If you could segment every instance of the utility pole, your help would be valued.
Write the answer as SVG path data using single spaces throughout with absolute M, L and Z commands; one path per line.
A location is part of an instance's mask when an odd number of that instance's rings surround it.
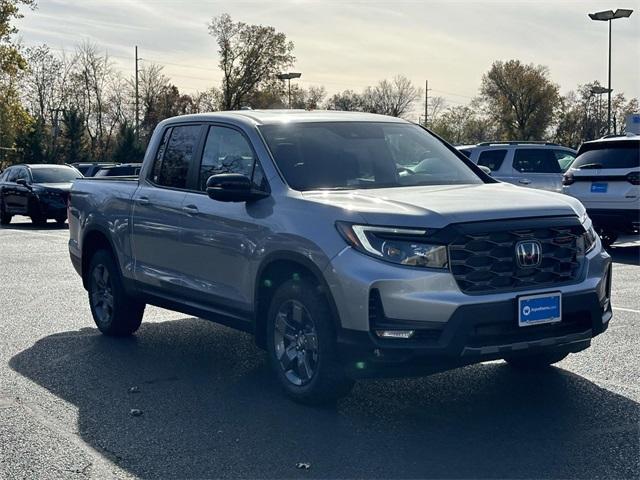
M 428 90 L 429 92 L 428 84 L 428 80 L 425 80 L 425 100 L 424 121 L 424 125 L 426 129 L 428 126 Z
M 139 141 L 139 81 L 138 76 L 139 72 L 138 65 L 139 60 L 138 55 L 138 48 L 136 44 L 135 49 L 135 124 L 136 140 Z

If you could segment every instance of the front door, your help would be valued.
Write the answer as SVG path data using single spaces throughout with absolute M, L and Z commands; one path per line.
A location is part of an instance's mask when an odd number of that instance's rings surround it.
M 220 202 L 209 198 L 205 192 L 207 179 L 213 174 L 232 173 L 243 174 L 253 179 L 256 188 L 268 190 L 262 170 L 248 139 L 237 129 L 213 124 L 208 130 L 202 158 L 197 175 L 193 176 L 197 193 L 192 190 L 186 193 L 184 204 L 187 215 L 184 219 L 182 266 L 185 273 L 190 279 L 190 295 L 196 300 L 208 303 L 210 307 L 222 307 L 227 314 L 236 312 L 240 315 L 251 308 L 253 284 L 254 279 L 250 274 L 250 260 L 255 257 L 263 239 L 268 235 L 267 227 L 261 225 L 260 219 L 266 218 L 271 210 L 272 201 L 270 197 L 251 203 Z

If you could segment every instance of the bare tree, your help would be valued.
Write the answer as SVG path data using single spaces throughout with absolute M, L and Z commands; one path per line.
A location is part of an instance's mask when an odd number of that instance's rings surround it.
M 243 106 L 245 99 L 262 84 L 275 78 L 276 74 L 293 64 L 295 58 L 292 53 L 294 47 L 292 42 L 287 41 L 285 34 L 276 31 L 273 27 L 258 25 L 249 25 L 242 22 L 234 22 L 227 13 L 213 19 L 209 26 L 209 33 L 216 38 L 220 58 L 219 65 L 223 72 L 222 91 L 222 108 L 226 110 L 237 109 Z
M 367 88 L 362 95 L 363 101 L 363 110 L 370 112 L 398 117 L 403 117 L 410 113 L 414 105 L 422 95 L 422 91 L 414 86 L 410 80 L 402 75 L 398 75 L 392 80 L 382 80 L 376 86 Z

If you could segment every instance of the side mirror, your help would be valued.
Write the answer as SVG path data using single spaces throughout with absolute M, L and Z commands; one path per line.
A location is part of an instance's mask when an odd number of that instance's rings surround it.
M 485 166 L 478 166 L 484 173 L 490 176 L 491 176 L 491 169 Z
M 229 202 L 246 202 L 258 200 L 269 196 L 269 193 L 254 189 L 251 179 L 247 176 L 242 174 L 218 174 L 210 177 L 207 181 L 207 185 L 206 192 L 210 198 L 218 201 Z
M 21 179 L 23 178 L 16 180 L 16 184 L 29 188 L 29 185 L 26 179 Z

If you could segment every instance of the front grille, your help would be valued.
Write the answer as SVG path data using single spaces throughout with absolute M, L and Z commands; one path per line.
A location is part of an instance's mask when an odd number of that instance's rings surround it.
M 462 292 L 473 294 L 551 287 L 572 282 L 577 278 L 580 272 L 583 227 L 573 220 L 568 222 L 555 222 L 551 225 L 537 225 L 533 228 L 521 228 L 517 225 L 509 229 L 495 227 L 482 231 L 482 224 L 476 224 L 469 228 L 461 228 L 449 246 L 451 270 Z M 516 258 L 516 244 L 524 240 L 537 240 L 542 246 L 542 259 L 540 265 L 533 267 L 519 267 Z M 557 223 L 569 223 L 564 225 Z

